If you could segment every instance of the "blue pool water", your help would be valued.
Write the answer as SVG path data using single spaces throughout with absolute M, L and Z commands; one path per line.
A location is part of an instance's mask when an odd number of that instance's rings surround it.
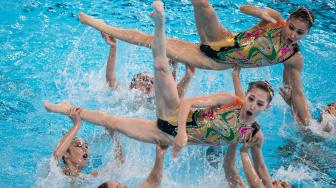
M 149 17 L 151 1 L 121 0 L 84 1 L 18 0 L 16 1 L 0 1 L 0 98 L 0 187 L 70 187 L 69 180 L 53 168 L 54 164 L 50 159 L 53 151 L 59 140 L 71 126 L 71 121 L 65 116 L 46 113 L 41 102 L 46 99 L 53 102 L 68 100 L 73 104 L 93 109 L 103 110 L 111 114 L 154 119 L 154 109 L 135 106 L 138 96 L 126 90 L 130 79 L 135 73 L 145 70 L 152 72 L 151 50 L 120 42 L 118 44 L 117 74 L 122 86 L 121 91 L 115 92 L 108 89 L 104 81 L 108 48 L 97 31 L 79 23 L 77 17 L 79 10 L 104 19 L 110 24 L 126 28 L 136 28 L 149 33 L 153 33 L 153 23 Z M 299 4 L 292 0 L 256 1 L 252 0 L 228 1 L 213 0 L 212 2 L 224 26 L 234 32 L 242 31 L 252 25 L 258 20 L 239 13 L 238 8 L 240 4 L 251 3 L 263 7 L 267 6 L 280 11 L 283 17 L 287 17 L 289 11 L 302 4 L 312 9 L 316 16 L 316 23 L 309 34 L 301 42 L 301 52 L 305 58 L 305 65 L 302 75 L 304 92 L 309 102 L 310 112 L 318 119 L 320 109 L 325 105 L 336 100 L 335 82 L 336 78 L 336 41 L 335 0 L 318 1 L 306 0 Z M 265 144 L 263 148 L 266 163 L 273 178 L 280 178 L 290 181 L 294 187 L 336 187 L 336 155 L 335 140 L 329 137 L 321 142 L 309 142 L 296 128 L 288 108 L 277 93 L 271 108 L 259 121 L 265 136 Z M 84 187 L 94 187 L 109 179 L 114 179 L 133 187 L 144 180 L 154 161 L 155 151 L 154 145 L 141 143 L 124 137 L 122 139 L 127 158 L 125 166 L 118 169 L 111 163 L 113 154 L 112 141 L 100 127 L 85 123 L 79 133 L 90 145 L 89 165 L 85 172 L 103 168 L 105 173 L 97 178 L 83 177 L 73 186 Z M 210 166 L 205 159 L 206 147 L 187 146 L 177 160 L 172 160 L 170 150 L 167 152 L 162 187 L 218 187 L 227 186 L 222 168 L 216 169 Z M 191 2 L 186 0 L 166 1 L 167 35 L 197 42 L 198 38 L 194 21 Z M 233 91 L 230 70 L 220 72 L 198 70 L 186 96 L 192 96 L 223 91 Z M 276 89 L 282 82 L 282 65 L 269 67 L 243 70 L 241 76 L 244 86 L 251 80 L 268 79 Z M 238 159 L 237 166 L 243 176 L 241 165 Z M 180 77 L 184 66 L 179 66 Z

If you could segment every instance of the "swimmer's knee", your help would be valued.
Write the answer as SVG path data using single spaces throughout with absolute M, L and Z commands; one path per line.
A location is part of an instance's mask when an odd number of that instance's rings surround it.
M 153 60 L 155 61 L 154 66 L 155 71 L 165 72 L 169 72 L 168 67 L 168 60 L 165 58 L 157 58 Z

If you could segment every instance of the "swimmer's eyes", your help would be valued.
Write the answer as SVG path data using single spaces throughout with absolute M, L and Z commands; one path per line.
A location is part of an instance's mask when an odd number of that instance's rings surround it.
M 298 36 L 299 35 L 303 35 L 305 33 L 302 31 L 297 31 Z
M 251 103 L 252 101 L 253 103 L 254 99 L 253 97 L 249 97 L 248 99 Z
M 295 32 L 299 35 L 301 35 L 305 34 L 305 32 L 301 30 L 299 30 Z M 288 26 L 289 30 L 294 31 L 295 29 L 296 28 L 292 25 L 290 25 Z
M 264 103 L 257 103 L 257 106 L 262 107 L 264 106 Z
M 136 78 L 137 81 L 148 82 L 152 83 L 150 84 L 154 84 L 154 83 L 153 79 L 146 77 L 139 77 L 141 78 Z
M 281 186 L 284 188 L 288 187 L 287 186 L 287 183 L 283 182 L 281 182 Z
M 78 143 L 74 146 L 78 147 L 88 149 L 88 145 L 85 143 L 86 144 Z
M 295 29 L 294 26 L 290 25 L 289 24 L 289 29 L 292 31 Z

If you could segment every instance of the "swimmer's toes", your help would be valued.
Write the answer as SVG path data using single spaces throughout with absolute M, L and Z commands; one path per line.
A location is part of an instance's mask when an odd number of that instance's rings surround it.
M 85 13 L 81 12 L 80 12 L 78 16 L 80 22 L 82 23 L 86 23 L 87 17 L 88 17 Z
M 156 16 L 154 17 L 161 17 L 161 19 L 164 15 L 164 11 L 163 4 L 164 6 L 163 2 L 159 1 L 154 1 L 152 5 L 154 9 L 154 10 L 151 15 L 152 17 Z

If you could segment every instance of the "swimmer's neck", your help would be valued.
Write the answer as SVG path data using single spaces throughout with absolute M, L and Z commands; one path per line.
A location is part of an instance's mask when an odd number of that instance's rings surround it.
M 76 165 L 68 164 L 63 168 L 63 172 L 65 175 L 72 176 L 79 176 L 81 172 L 81 169 L 80 168 L 75 166 Z

